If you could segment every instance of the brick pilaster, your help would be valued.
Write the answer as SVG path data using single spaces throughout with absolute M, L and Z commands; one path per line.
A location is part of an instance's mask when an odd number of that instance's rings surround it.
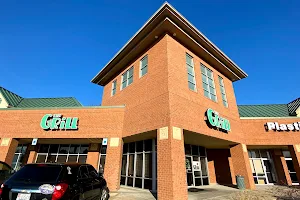
M 157 141 L 157 179 L 158 189 L 157 191 L 158 195 L 158 199 L 163 200 L 183 200 L 188 199 L 187 188 L 186 174 L 185 161 L 184 142 L 182 129 L 171 127 L 164 127 L 158 130 Z
M 230 149 L 231 157 L 234 170 L 234 177 L 237 175 L 242 175 L 244 178 L 245 183 L 245 187 L 248 189 L 255 189 L 255 186 L 250 165 L 247 149 L 246 145 L 242 144 L 237 144 L 239 145 L 232 146 Z
M 98 169 L 98 165 L 100 152 L 99 149 L 100 145 L 96 143 L 91 143 L 93 144 L 90 144 L 88 153 L 86 162 L 87 164 L 91 164 L 96 170 Z
M 287 165 L 284 157 L 281 150 L 279 149 L 273 149 L 275 150 L 271 151 L 273 160 L 275 166 L 277 177 L 277 184 L 281 184 L 292 185 L 292 182 L 289 173 Z
M 104 176 L 107 182 L 110 191 L 115 191 L 119 190 L 120 186 L 121 165 L 122 159 L 123 142 L 121 138 L 117 137 L 113 138 L 108 138 L 108 143 L 106 157 L 104 173 Z
M 10 138 L 1 138 L 0 145 L 0 161 L 3 161 L 10 165 L 12 164 L 13 159 L 16 149 L 18 145 L 18 141 L 16 139 Z

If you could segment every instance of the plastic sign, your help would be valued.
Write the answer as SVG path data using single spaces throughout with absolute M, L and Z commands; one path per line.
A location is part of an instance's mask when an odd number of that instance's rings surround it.
M 214 127 L 218 128 L 225 131 L 230 131 L 231 129 L 229 120 L 226 119 L 219 116 L 219 113 L 209 108 L 206 112 L 207 118 L 210 125 Z
M 291 124 L 280 124 L 277 122 L 267 122 L 266 124 L 266 128 L 269 132 L 269 130 L 280 131 L 299 131 L 300 129 L 300 122 L 296 122 Z
M 55 130 L 59 130 L 57 129 L 64 130 L 77 130 L 78 128 L 77 124 L 78 122 L 78 117 L 64 117 L 60 114 L 45 114 L 42 118 L 40 124 L 41 128 L 45 130 L 50 130 L 48 129 Z

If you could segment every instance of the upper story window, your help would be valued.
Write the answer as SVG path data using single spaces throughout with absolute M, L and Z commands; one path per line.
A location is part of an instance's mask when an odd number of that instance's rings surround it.
M 133 71 L 134 67 L 133 66 L 125 72 L 122 76 L 122 82 L 121 89 L 124 89 L 125 88 L 133 82 Z
M 112 87 L 111 96 L 114 96 L 116 93 L 117 84 L 117 80 L 114 80 L 112 83 Z
M 188 83 L 189 89 L 192 89 L 190 90 L 196 91 L 196 86 L 195 75 L 194 68 L 193 57 L 188 54 L 186 54 L 186 63 L 188 78 Z
M 148 70 L 148 55 L 144 56 L 140 61 L 140 77 L 144 76 L 147 72 Z
M 226 98 L 226 93 L 224 85 L 223 78 L 219 76 L 218 76 L 220 88 L 222 97 L 223 105 L 226 107 L 228 107 L 227 96 Z
M 200 65 L 201 65 L 202 83 L 203 88 L 204 92 L 204 95 L 210 99 L 211 99 L 216 102 L 217 101 L 216 92 L 213 76 L 213 72 L 201 63 Z

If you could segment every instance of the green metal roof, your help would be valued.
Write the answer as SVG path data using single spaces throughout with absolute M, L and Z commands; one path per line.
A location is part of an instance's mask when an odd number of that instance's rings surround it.
M 16 94 L 0 86 L 0 91 L 9 105 L 15 107 L 21 102 L 23 98 Z
M 268 105 L 238 105 L 238 106 L 240 117 L 289 117 L 291 116 L 289 112 L 287 104 L 272 104 Z
M 35 108 L 52 107 L 79 107 L 83 106 L 74 98 L 72 97 L 68 97 L 64 98 L 25 98 L 15 107 L 20 108 Z

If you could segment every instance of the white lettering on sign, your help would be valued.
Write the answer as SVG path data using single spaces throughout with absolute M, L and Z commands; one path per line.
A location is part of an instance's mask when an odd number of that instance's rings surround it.
M 280 131 L 299 131 L 300 129 L 300 122 L 295 122 L 291 124 L 280 124 L 277 122 L 267 122 L 266 124 L 266 128 L 269 132 L 269 130 Z

